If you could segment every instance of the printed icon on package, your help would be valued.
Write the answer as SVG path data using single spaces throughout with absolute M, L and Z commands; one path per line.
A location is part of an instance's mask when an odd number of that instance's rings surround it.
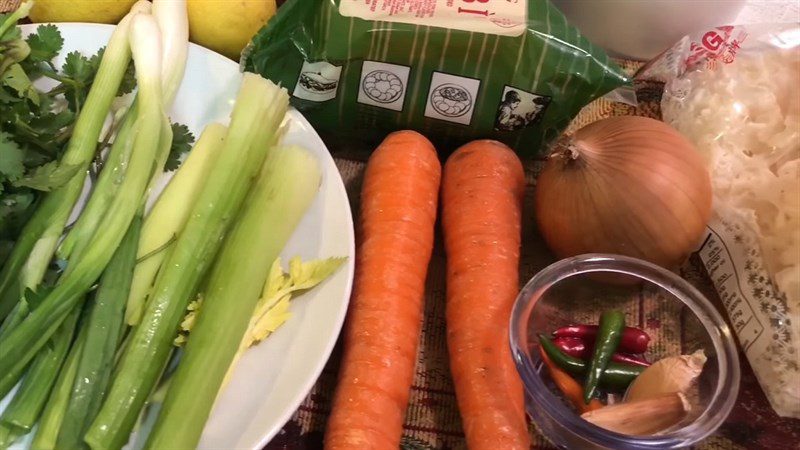
M 317 102 L 321 102 L 330 100 L 336 98 L 341 72 L 341 66 L 335 66 L 325 61 L 310 63 L 306 61 L 302 67 L 293 94 L 294 97 Z
M 474 111 L 474 105 L 480 88 L 481 80 L 453 75 L 441 72 L 433 72 L 430 87 L 425 113 L 425 117 L 466 125 L 470 125 Z
M 544 114 L 546 108 L 551 101 L 550 97 L 528 92 L 509 86 L 505 86 L 503 92 L 501 101 L 498 107 L 495 122 L 495 130 L 502 131 L 513 131 L 521 129 L 539 122 Z
M 431 97 L 431 105 L 436 111 L 445 116 L 450 117 L 459 117 L 467 113 L 471 107 L 472 103 L 472 98 L 468 90 L 462 86 L 455 84 L 447 83 L 438 86 L 433 89 Z
M 398 99 L 405 89 L 402 82 L 398 76 L 391 72 L 383 70 L 377 70 L 367 74 L 362 83 L 362 88 L 368 97 L 375 101 L 382 103 L 390 103 Z
M 363 63 L 358 96 L 358 102 L 364 104 L 397 111 L 402 111 L 411 67 L 373 61 L 366 61 Z

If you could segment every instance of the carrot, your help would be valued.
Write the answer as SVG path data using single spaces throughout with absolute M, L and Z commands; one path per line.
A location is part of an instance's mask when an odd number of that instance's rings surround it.
M 547 368 L 551 378 L 558 388 L 564 395 L 577 409 L 581 414 L 587 412 L 595 410 L 604 407 L 598 399 L 594 398 L 590 401 L 588 405 L 584 402 L 583 395 L 583 387 L 568 374 L 553 363 L 544 350 L 540 348 L 540 352 L 542 360 Z
M 470 143 L 457 150 L 447 161 L 444 168 L 442 198 L 442 223 L 447 260 L 446 307 L 447 342 L 456 395 L 469 450 L 529 449 L 530 443 L 524 406 L 522 383 L 512 359 L 508 339 L 508 327 L 512 306 L 518 292 L 518 267 L 521 238 L 521 213 L 525 182 L 522 164 L 512 150 L 497 141 L 483 140 Z
M 344 352 L 332 409 L 324 440 L 325 448 L 331 450 L 344 449 L 398 449 L 414 371 L 423 315 L 423 300 L 426 276 L 433 246 L 441 166 L 433 145 L 417 132 L 404 131 L 390 134 L 372 155 L 368 163 L 362 189 L 355 279 L 344 337 Z

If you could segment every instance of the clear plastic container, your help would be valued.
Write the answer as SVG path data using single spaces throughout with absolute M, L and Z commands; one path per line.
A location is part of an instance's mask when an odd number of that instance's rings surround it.
M 738 352 L 731 330 L 711 303 L 695 288 L 675 274 L 652 264 L 636 259 L 613 255 L 590 254 L 562 260 L 546 268 L 533 277 L 522 290 L 513 308 L 510 327 L 511 350 L 525 387 L 527 412 L 546 437 L 560 447 L 572 449 L 608 449 L 622 450 L 688 447 L 710 435 L 724 422 L 736 401 L 740 379 Z M 665 357 L 686 354 L 702 348 L 708 358 L 693 395 L 694 406 L 690 419 L 679 428 L 657 436 L 631 436 L 608 431 L 583 420 L 541 374 L 542 368 L 537 335 L 550 333 L 560 326 L 578 323 L 597 323 L 601 313 L 609 308 L 625 311 L 627 325 L 644 327 L 653 338 L 646 356 L 652 361 Z M 670 325 L 656 328 L 657 323 Z
M 648 60 L 656 56 L 682 37 L 693 32 L 711 27 L 733 23 L 745 5 L 746 0 L 674 0 L 664 1 L 642 0 L 554 0 L 554 5 L 562 11 L 570 22 L 580 30 L 582 34 L 594 44 L 603 47 L 613 56 L 631 59 Z

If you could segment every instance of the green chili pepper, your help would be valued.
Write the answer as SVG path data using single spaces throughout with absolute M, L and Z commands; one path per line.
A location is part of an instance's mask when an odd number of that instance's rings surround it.
M 620 363 L 610 362 L 600 378 L 600 385 L 607 388 L 623 390 L 632 382 L 646 367 Z M 580 359 L 569 356 L 560 351 L 548 337 L 540 335 L 540 343 L 543 349 L 551 360 L 559 367 L 573 376 L 581 376 L 585 374 L 589 367 L 587 363 Z
M 604 312 L 601 316 L 594 348 L 593 356 L 591 360 L 584 386 L 584 400 L 587 405 L 592 398 L 596 390 L 601 376 L 608 366 L 613 355 L 619 346 L 625 324 L 624 314 L 617 310 L 613 311 Z

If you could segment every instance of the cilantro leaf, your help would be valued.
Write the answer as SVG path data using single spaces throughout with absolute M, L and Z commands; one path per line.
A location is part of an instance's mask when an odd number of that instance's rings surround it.
M 65 110 L 57 113 L 44 113 L 28 121 L 30 128 L 36 131 L 38 135 L 49 139 L 59 132 L 61 130 L 74 122 L 76 117 L 73 112 Z
M 135 67 L 132 60 L 125 72 L 117 94 L 119 96 L 127 94 L 132 92 L 136 86 Z
M 170 172 L 178 169 L 182 163 L 182 156 L 190 151 L 195 140 L 195 138 L 186 125 L 173 123 L 171 126 L 173 134 L 173 139 L 168 158 L 165 165 L 165 169 Z
M 83 104 L 88 94 L 89 87 L 96 71 L 95 64 L 88 58 L 82 55 L 78 51 L 73 51 L 68 54 L 62 67 L 62 71 L 65 76 L 70 79 L 68 83 L 65 83 L 67 88 L 65 94 L 70 110 L 78 112 Z
M 31 51 L 28 59 L 32 62 L 44 62 L 49 61 L 58 55 L 63 46 L 64 41 L 58 29 L 55 25 L 41 25 L 37 28 L 37 32 L 28 36 L 27 41 Z
M 90 59 L 85 57 L 77 51 L 74 51 L 67 54 L 62 70 L 65 75 L 75 81 L 81 83 L 86 83 L 91 79 L 94 73 L 93 68 L 94 64 Z
M 101 47 L 92 57 L 88 59 L 89 64 L 94 73 L 98 70 L 104 54 L 106 47 Z
M 11 140 L 11 136 L 4 132 L 0 132 L 0 181 L 4 178 L 12 181 L 18 179 L 23 176 L 24 171 L 24 167 L 23 163 L 24 155 L 21 149 L 15 142 Z
M 80 170 L 80 165 L 61 165 L 55 160 L 35 168 L 32 173 L 14 182 L 14 185 L 18 187 L 26 187 L 41 191 L 51 191 L 64 185 L 76 175 Z

